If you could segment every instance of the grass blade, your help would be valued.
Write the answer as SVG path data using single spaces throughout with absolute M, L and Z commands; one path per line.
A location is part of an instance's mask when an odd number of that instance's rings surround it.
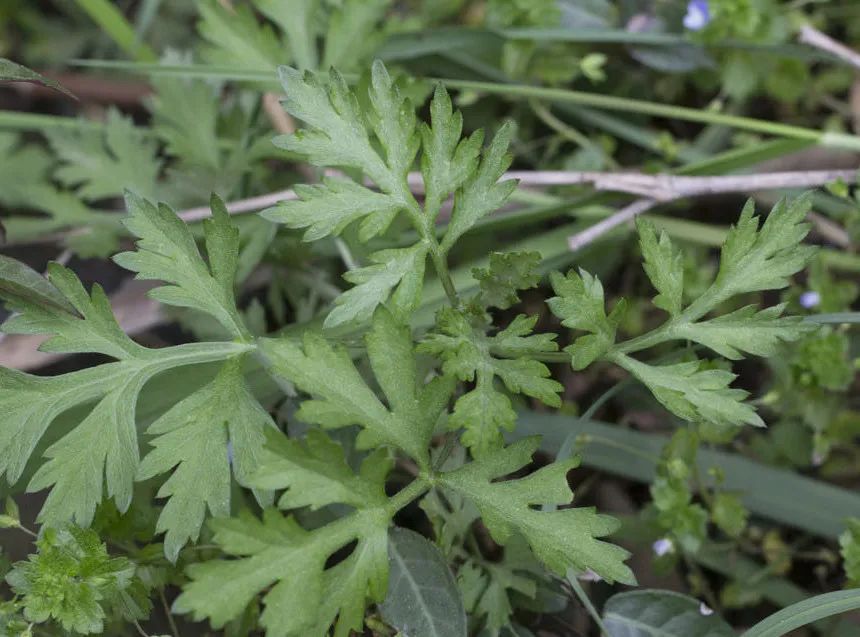
M 741 637 L 781 637 L 793 630 L 821 619 L 860 608 L 860 589 L 853 589 L 819 595 L 793 605 L 775 613 L 743 633 Z

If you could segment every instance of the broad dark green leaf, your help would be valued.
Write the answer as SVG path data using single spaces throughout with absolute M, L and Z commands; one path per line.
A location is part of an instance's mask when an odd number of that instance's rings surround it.
M 446 561 L 438 548 L 418 533 L 402 528 L 394 528 L 389 533 L 389 587 L 387 596 L 380 609 L 386 622 L 398 629 L 406 637 L 467 637 L 467 620 L 459 590 Z
M 641 590 L 617 594 L 609 599 L 603 611 L 603 620 L 610 637 L 734 637 L 734 631 L 725 621 L 697 599 L 669 591 L 653 590 Z

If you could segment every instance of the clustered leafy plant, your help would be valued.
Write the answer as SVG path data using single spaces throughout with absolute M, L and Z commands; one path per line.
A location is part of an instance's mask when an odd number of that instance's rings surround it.
M 219 339 L 153 349 L 137 344 L 120 330 L 101 286 L 88 291 L 68 268 L 52 263 L 45 278 L 8 259 L 1 293 L 15 313 L 3 326 L 8 334 L 48 334 L 43 351 L 99 353 L 112 361 L 46 378 L 3 368 L 0 380 L 2 471 L 11 485 L 19 481 L 37 449 L 44 450 L 26 490 L 48 492 L 37 520 L 45 526 L 35 555 L 10 570 L 10 626 L 56 620 L 66 631 L 97 633 L 113 607 L 132 621 L 146 615 L 146 576 L 126 558 L 110 558 L 90 527 L 107 506 L 122 515 L 132 507 L 137 483 L 155 480 L 163 504 L 154 528 L 171 563 L 198 540 L 208 517 L 214 554 L 188 564 L 186 582 L 172 609 L 219 627 L 242 620 L 260 602 L 259 622 L 268 635 L 346 635 L 364 628 L 367 610 L 377 604 L 407 634 L 428 634 L 450 621 L 447 634 L 466 634 L 464 602 L 474 625 L 495 633 L 511 625 L 512 594 L 535 598 L 536 587 L 555 578 L 591 573 L 608 582 L 636 583 L 624 550 L 606 541 L 619 523 L 589 507 L 573 506 L 567 475 L 577 460 L 562 458 L 532 470 L 540 438 L 518 434 L 512 397 L 521 394 L 559 408 L 561 387 L 545 363 L 567 359 L 575 371 L 606 360 L 640 380 L 664 407 L 682 419 L 723 430 L 763 424 L 723 361 L 772 354 L 811 329 L 797 317 L 783 317 L 784 305 L 719 310 L 727 301 L 745 293 L 784 288 L 814 250 L 803 246 L 809 197 L 779 203 L 761 224 L 750 203 L 726 239 L 717 276 L 692 304 L 684 301 L 683 255 L 666 236 L 644 220 L 638 225 L 645 270 L 657 292 L 653 304 L 668 315 L 662 326 L 629 340 L 617 342 L 616 331 L 626 309 L 623 300 L 607 311 L 601 282 L 585 270 L 549 273 L 556 296 L 546 301 L 563 326 L 579 334 L 560 356 L 556 333 L 535 330 L 537 317 L 520 314 L 501 324 L 499 315 L 539 282 L 539 254 L 491 252 L 487 267 L 474 270 L 474 283 L 459 290 L 450 276 L 447 257 L 460 238 L 508 199 L 516 182 L 499 180 L 510 164 L 511 123 L 503 125 L 485 147 L 481 131 L 462 137 L 462 119 L 442 86 L 435 90 L 428 123 L 421 123 L 381 62 L 374 63 L 366 95 L 352 90 L 335 70 L 326 78 L 283 67 L 284 108 L 305 127 L 275 140 L 276 145 L 314 165 L 343 170 L 263 213 L 271 221 L 304 231 L 304 241 L 317 241 L 357 225 L 360 240 L 374 246 L 369 264 L 344 275 L 352 287 L 338 297 L 322 325 L 280 335 L 258 334 L 234 291 L 240 255 L 239 232 L 217 196 L 203 227 L 205 259 L 188 228 L 171 209 L 128 191 L 126 227 L 137 239 L 136 250 L 116 254 L 114 261 L 140 278 L 163 282 L 149 294 L 160 303 L 205 315 L 221 326 Z M 398 529 L 397 515 L 418 501 L 432 523 L 441 567 L 429 559 L 427 569 L 454 567 L 464 597 L 454 601 L 455 613 L 417 631 L 397 623 L 399 597 L 418 593 L 388 586 L 402 568 L 394 558 L 408 541 L 429 552 L 427 541 Z M 652 488 L 659 521 L 684 541 L 704 534 L 705 512 L 690 503 L 685 472 L 670 459 Z M 138 434 L 143 388 L 158 375 L 189 368 L 205 378 Z M 289 418 L 307 425 L 304 435 L 282 431 L 255 395 L 248 376 L 261 368 L 300 406 Z M 432 328 L 421 334 L 409 322 L 422 300 L 427 263 L 447 294 Z M 679 350 L 681 360 L 659 363 L 635 355 L 669 341 L 691 342 L 722 358 L 711 361 Z M 505 552 L 501 563 L 486 562 L 476 542 L 476 524 Z M 415 240 L 406 246 L 387 243 L 385 230 L 398 222 L 412 226 Z M 76 410 L 81 420 L 39 447 L 52 423 Z M 737 525 L 726 500 L 714 504 L 715 521 L 731 534 Z M 406 177 L 414 164 L 419 165 L 426 196 L 416 199 Z M 234 484 L 249 490 L 258 506 L 236 510 Z M 453 196 L 450 218 L 440 227 L 441 208 Z
M 648 213 L 633 222 L 632 267 L 618 268 L 625 246 L 612 234 L 572 253 L 566 239 L 612 209 L 615 196 L 574 185 L 536 193 L 507 175 L 514 161 L 552 171 L 616 169 L 635 156 L 648 173 L 727 174 L 810 145 L 860 147 L 842 127 L 847 110 L 832 97 L 855 80 L 843 67 L 810 76 L 808 59 L 787 43 L 803 20 L 827 24 L 855 11 L 768 0 L 625 3 L 509 0 L 221 0 L 131 3 L 135 29 L 105 0 L 79 0 L 44 12 L 15 0 L 0 10 L 0 30 L 27 33 L 26 62 L 48 63 L 105 52 L 105 32 L 134 62 L 105 65 L 150 75 L 152 90 L 133 117 L 109 106 L 97 123 L 59 118 L 30 136 L 30 120 L 0 110 L 0 236 L 22 260 L 0 254 L 1 331 L 54 356 L 78 355 L 40 374 L 0 366 L 0 495 L 9 496 L 0 519 L 0 636 L 91 634 L 125 635 L 527 637 L 545 633 L 635 637 L 731 637 L 777 637 L 798 628 L 828 637 L 852 636 L 852 622 L 830 617 L 860 607 L 860 502 L 845 487 L 857 477 L 856 284 L 834 273 L 860 270 L 856 254 L 860 193 L 840 178 L 821 191 L 772 199 L 765 214 L 750 200 L 739 214 L 722 209 L 727 228 Z M 111 301 L 129 289 L 145 290 L 165 329 L 130 335 Z M 752 96 L 767 96 L 795 123 L 803 108 L 836 111 L 820 130 L 739 117 Z M 76 95 L 51 77 L 0 57 L 0 79 L 42 85 L 64 100 Z M 713 123 L 696 135 L 613 116 L 619 110 Z M 39 255 L 15 250 L 48 239 L 64 252 L 40 274 Z M 642 100 L 644 90 L 664 102 L 720 94 L 702 112 Z M 812 246 L 809 222 L 844 251 Z M 185 53 L 186 24 L 195 15 L 199 46 Z M 504 113 L 482 93 L 523 98 Z M 610 54 L 618 49 L 638 65 L 635 78 Z M 44 44 L 73 25 L 58 52 Z M 575 83 L 611 96 L 566 90 Z M 763 144 L 753 132 L 787 136 Z M 281 202 L 265 194 L 290 186 Z

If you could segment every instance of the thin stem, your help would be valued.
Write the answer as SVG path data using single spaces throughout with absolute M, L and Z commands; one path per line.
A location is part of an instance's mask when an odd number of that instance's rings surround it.
M 38 539 L 38 534 L 23 525 L 19 522 L 13 527 L 19 530 L 28 535 L 34 539 Z
M 453 282 L 453 279 L 448 268 L 447 261 L 445 257 L 438 248 L 438 242 L 436 243 L 437 249 L 435 250 L 431 249 L 431 258 L 434 264 L 434 267 L 441 282 L 444 290 L 452 306 L 456 308 L 460 306 L 460 299 Z
M 609 633 L 600 616 L 575 574 L 568 572 L 567 576 L 567 580 L 571 586 L 574 592 L 581 602 L 598 627 L 602 635 L 609 637 Z
M 700 123 L 730 126 L 734 128 L 785 137 L 813 141 L 822 145 L 856 150 L 860 148 L 860 137 L 848 134 L 833 133 L 758 119 L 647 101 L 602 94 L 526 85 L 442 78 L 432 78 L 451 88 L 471 90 L 514 98 L 541 99 L 554 102 L 575 104 L 625 112 L 630 112 Z
M 427 478 L 422 477 L 418 477 L 390 498 L 388 502 L 388 510 L 390 515 L 393 515 L 429 490 L 431 483 Z
M 159 596 L 172 633 L 173 637 L 180 637 L 179 631 L 174 619 L 165 595 L 163 588 L 158 588 Z
M 407 204 L 407 212 L 414 228 L 428 247 L 435 271 L 452 306 L 456 308 L 460 306 L 460 300 L 447 264 L 446 256 L 442 250 L 435 233 L 435 224 L 433 220 L 428 218 L 410 190 L 406 189 L 402 192 L 398 193 Z
M 578 130 L 561 120 L 552 113 L 550 109 L 537 100 L 530 100 L 529 104 L 531 108 L 541 121 L 564 138 L 584 149 L 589 149 L 598 152 L 609 167 L 615 169 L 619 168 L 619 164 L 607 153 L 598 145 Z
M 143 637 L 150 637 L 148 633 L 144 630 L 136 619 L 132 620 L 135 627 L 138 633 Z

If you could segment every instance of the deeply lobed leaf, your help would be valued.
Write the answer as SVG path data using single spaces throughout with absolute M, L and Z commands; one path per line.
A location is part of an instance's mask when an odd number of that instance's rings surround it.
M 439 484 L 474 501 L 494 540 L 504 545 L 517 533 L 524 537 L 538 559 L 554 572 L 564 576 L 568 569 L 591 570 L 610 582 L 635 583 L 635 578 L 624 562 L 628 554 L 624 549 L 595 539 L 615 532 L 619 523 L 611 517 L 598 514 L 588 508 L 573 508 L 550 511 L 537 510 L 533 506 L 545 504 L 568 504 L 572 496 L 566 477 L 568 471 L 578 463 L 574 460 L 556 462 L 520 479 L 497 481 L 527 465 L 539 444 L 539 438 L 523 439 L 453 471 L 440 474 Z

